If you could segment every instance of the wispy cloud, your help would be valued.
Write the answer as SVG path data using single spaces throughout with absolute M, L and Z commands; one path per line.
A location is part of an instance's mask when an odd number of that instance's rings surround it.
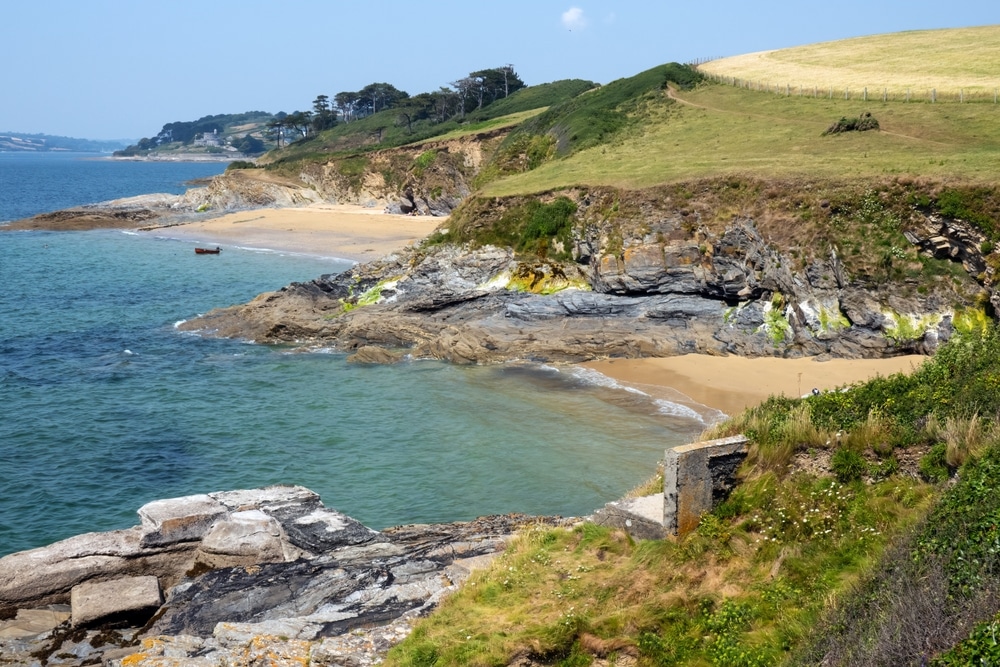
M 572 7 L 561 14 L 561 19 L 563 26 L 570 30 L 582 30 L 587 27 L 588 22 L 583 10 L 578 7 Z

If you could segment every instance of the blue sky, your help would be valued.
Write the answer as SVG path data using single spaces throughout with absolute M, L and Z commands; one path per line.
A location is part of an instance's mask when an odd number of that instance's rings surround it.
M 604 83 L 671 61 L 683 62 L 865 35 L 911 30 L 986 25 L 1000 22 L 996 4 L 982 0 L 823 0 L 687 0 L 683 2 L 585 0 L 512 0 L 502 3 L 477 1 L 299 0 L 290 3 L 265 0 L 30 0 L 5 3 L 0 41 L 0 130 L 102 139 L 151 137 L 167 122 L 192 120 L 209 114 L 262 110 L 272 112 L 308 109 L 316 95 L 357 90 L 372 82 L 388 82 L 412 94 L 434 90 L 479 69 L 511 64 L 528 85 L 569 78 L 582 78 Z

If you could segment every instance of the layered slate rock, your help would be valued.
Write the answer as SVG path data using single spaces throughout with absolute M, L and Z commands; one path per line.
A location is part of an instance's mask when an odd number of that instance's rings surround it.
M 188 543 L 147 548 L 142 545 L 144 533 L 141 527 L 131 529 L 79 535 L 41 548 L 8 555 L 0 559 L 0 608 L 35 608 L 58 603 L 68 603 L 70 591 L 76 585 L 90 581 L 104 581 L 124 577 L 150 574 L 168 581 L 176 580 L 180 569 L 189 561 L 195 545 Z
M 347 663 L 372 662 L 391 639 L 405 636 L 413 619 L 427 612 L 478 567 L 498 553 L 520 525 L 541 520 L 514 514 L 451 524 L 403 526 L 378 532 L 322 504 L 318 495 L 302 487 L 278 486 L 154 501 L 139 509 L 142 525 L 128 530 L 86 535 L 0 559 L 0 602 L 9 626 L 0 625 L 0 655 L 11 664 L 30 664 L 40 656 L 61 656 L 55 664 L 161 665 L 164 658 L 175 664 L 243 664 L 254 656 L 286 655 L 288 660 Z M 45 611 L 51 622 L 40 624 L 32 620 L 44 611 L 29 611 L 53 600 L 71 602 L 71 621 Z
M 735 354 L 743 356 L 832 356 L 850 358 L 871 358 L 912 353 L 931 353 L 950 336 L 955 294 L 874 288 L 870 282 L 852 281 L 834 251 L 803 266 L 768 243 L 750 219 L 736 219 L 722 231 L 690 230 L 691 222 L 668 215 L 610 229 L 605 223 L 586 224 L 574 232 L 573 261 L 527 260 L 506 248 L 439 245 L 411 248 L 338 274 L 293 284 L 241 306 L 217 310 L 182 324 L 183 328 L 221 336 L 248 338 L 261 342 L 293 342 L 360 350 L 357 361 L 392 363 L 405 354 L 464 363 L 496 363 L 510 360 L 579 361 L 604 357 L 667 356 L 690 353 Z M 532 291 L 516 278 L 530 274 L 568 277 L 560 286 Z M 904 341 L 894 334 L 899 317 L 922 322 L 920 335 Z M 953 255 L 971 271 L 982 265 L 972 244 Z
M 269 562 L 280 562 L 292 560 L 302 555 L 299 549 L 290 548 L 285 531 L 277 520 L 258 509 L 231 512 L 213 524 L 201 540 L 195 559 L 197 566 L 213 568 Z
M 160 500 L 148 503 L 138 510 L 143 530 L 142 547 L 153 547 L 199 540 L 213 523 L 227 512 L 226 507 L 208 495 L 202 494 L 170 499 Z

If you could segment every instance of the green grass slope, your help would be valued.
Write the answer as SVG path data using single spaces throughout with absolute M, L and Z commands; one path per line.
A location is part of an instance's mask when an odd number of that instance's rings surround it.
M 846 391 L 799 399 L 774 399 L 721 426 L 714 435 L 743 431 L 753 440 L 742 484 L 690 534 L 677 540 L 634 542 L 626 534 L 588 524 L 569 529 L 538 528 L 524 533 L 489 570 L 477 574 L 389 655 L 388 666 L 547 664 L 573 666 L 612 664 L 761 667 L 776 665 L 952 665 L 997 664 L 977 658 L 998 655 L 991 629 L 1000 626 L 1000 492 L 1000 430 L 991 416 L 1000 412 L 1000 336 L 992 325 L 968 321 L 956 338 L 911 376 L 879 378 Z M 902 468 L 919 451 L 919 477 Z M 833 472 L 822 476 L 811 472 L 824 459 Z
M 593 82 L 571 79 L 524 88 L 480 110 L 467 114 L 465 118 L 454 118 L 441 123 L 420 120 L 407 125 L 400 117 L 399 110 L 391 109 L 347 123 L 342 123 L 315 136 L 300 140 L 268 154 L 260 163 L 267 165 L 290 165 L 312 160 L 323 161 L 333 156 L 341 157 L 370 150 L 379 150 L 440 139 L 448 139 L 516 125 L 544 110 L 549 105 L 562 103 L 594 87 Z
M 580 185 L 606 185 L 635 190 L 695 178 L 748 174 L 766 178 L 787 178 L 805 174 L 816 178 L 859 179 L 912 176 L 992 182 L 996 169 L 1000 135 L 1000 105 L 986 104 L 943 105 L 816 98 L 759 93 L 721 84 L 702 84 L 693 90 L 664 92 L 622 113 L 632 122 L 617 121 L 623 130 L 606 138 L 605 142 L 574 153 L 563 159 L 554 159 L 529 172 L 492 182 L 483 191 L 492 196 L 524 194 Z M 824 131 L 841 118 L 857 117 L 870 112 L 878 121 L 880 130 L 823 136 Z

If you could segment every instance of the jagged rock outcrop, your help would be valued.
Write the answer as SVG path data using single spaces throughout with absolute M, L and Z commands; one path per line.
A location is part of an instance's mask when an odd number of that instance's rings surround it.
M 0 557 L 0 655 L 4 664 L 34 664 L 42 656 L 52 665 L 111 664 L 152 665 L 165 656 L 189 665 L 210 657 L 210 664 L 247 664 L 257 647 L 307 656 L 316 664 L 370 663 L 378 653 L 405 636 L 413 619 L 428 611 L 471 572 L 501 550 L 520 525 L 539 522 L 557 523 L 561 520 L 508 515 L 450 524 L 403 526 L 378 532 L 324 505 L 316 494 L 301 487 L 278 487 L 224 492 L 155 501 L 140 508 L 141 525 L 129 530 L 82 535 L 50 546 Z M 372 641 L 357 642 L 364 635 Z
M 954 294 L 886 285 L 885 289 L 851 282 L 835 253 L 793 271 L 793 261 L 765 242 L 751 220 L 736 220 L 720 233 L 677 234 L 677 224 L 669 219 L 623 240 L 617 252 L 600 226 L 586 226 L 578 235 L 576 264 L 537 261 L 529 265 L 508 249 L 434 246 L 413 249 L 307 283 L 296 283 L 242 306 L 215 311 L 182 325 L 187 329 L 266 342 L 335 345 L 346 351 L 365 350 L 362 360 L 378 360 L 371 347 L 392 349 L 391 360 L 398 359 L 401 350 L 416 357 L 433 357 L 460 363 L 491 363 L 515 358 L 551 361 L 577 361 L 607 356 L 662 356 L 692 352 L 768 356 L 829 355 L 852 358 L 931 352 L 950 336 Z M 519 275 L 562 276 L 557 290 L 526 291 Z M 971 256 L 962 260 L 976 267 L 976 259 Z

